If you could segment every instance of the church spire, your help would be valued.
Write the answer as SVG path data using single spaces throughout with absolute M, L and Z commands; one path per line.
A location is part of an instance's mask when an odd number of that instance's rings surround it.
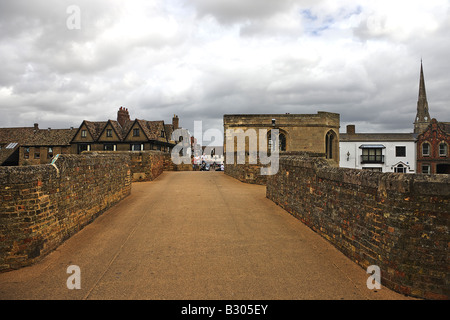
M 414 124 L 414 133 L 422 133 L 428 126 L 431 122 L 431 118 L 430 118 L 427 99 L 426 94 L 425 83 L 423 71 L 423 65 L 421 60 L 420 78 L 419 87 L 419 93 L 417 105 L 417 112 Z

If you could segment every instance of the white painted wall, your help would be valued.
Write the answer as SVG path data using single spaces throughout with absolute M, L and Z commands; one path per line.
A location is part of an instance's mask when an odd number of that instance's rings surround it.
M 381 141 L 373 142 L 375 141 L 365 142 L 344 142 L 340 141 L 340 166 L 342 167 L 359 169 L 370 168 L 381 168 L 382 172 L 394 172 L 394 167 L 401 162 L 408 166 L 407 173 L 416 173 L 416 143 L 412 141 Z M 384 164 L 361 164 L 361 157 L 363 152 L 360 146 L 364 144 L 371 145 L 383 145 L 386 147 L 381 151 L 384 156 Z M 396 157 L 396 146 L 406 146 L 406 157 Z

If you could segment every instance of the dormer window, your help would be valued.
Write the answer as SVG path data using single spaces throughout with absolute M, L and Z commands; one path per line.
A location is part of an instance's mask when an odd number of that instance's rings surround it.
M 140 135 L 139 128 L 135 128 L 134 130 L 133 128 L 133 135 L 134 137 L 138 137 Z
M 112 137 L 112 129 L 107 129 L 106 132 L 106 136 L 108 137 Z
M 87 136 L 87 131 L 85 130 L 81 130 L 81 136 L 82 138 L 86 138 Z

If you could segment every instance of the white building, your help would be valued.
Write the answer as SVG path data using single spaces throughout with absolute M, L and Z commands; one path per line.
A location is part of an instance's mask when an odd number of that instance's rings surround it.
M 340 134 L 340 167 L 386 172 L 416 173 L 416 140 L 417 134 L 411 133 L 355 133 L 355 125 L 347 125 L 347 132 Z
M 213 164 L 220 165 L 224 163 L 224 161 L 223 146 L 204 146 L 202 147 L 203 151 L 203 155 L 201 157 L 200 165 L 203 161 L 209 164 Z

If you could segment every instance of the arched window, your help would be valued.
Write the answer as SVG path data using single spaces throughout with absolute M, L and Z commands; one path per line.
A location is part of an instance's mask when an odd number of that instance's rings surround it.
M 446 157 L 448 154 L 448 146 L 445 142 L 441 142 L 439 146 L 439 156 L 444 157 Z
M 331 130 L 326 134 L 325 143 L 325 148 L 326 158 L 329 159 L 333 159 L 335 155 L 335 151 L 336 134 L 335 135 L 334 131 Z
M 280 133 L 279 136 L 279 149 L 282 153 L 282 151 L 286 151 L 286 137 L 284 133 Z
M 431 152 L 430 154 L 430 144 L 426 142 L 422 144 L 422 156 L 430 156 Z
M 287 143 L 286 136 L 283 132 L 280 132 L 278 136 L 279 152 L 282 152 L 287 150 L 286 145 L 287 147 Z M 274 145 L 272 139 L 271 140 L 272 133 L 270 130 L 267 135 L 268 147 L 268 149 L 269 153 L 273 151 L 274 151 Z

